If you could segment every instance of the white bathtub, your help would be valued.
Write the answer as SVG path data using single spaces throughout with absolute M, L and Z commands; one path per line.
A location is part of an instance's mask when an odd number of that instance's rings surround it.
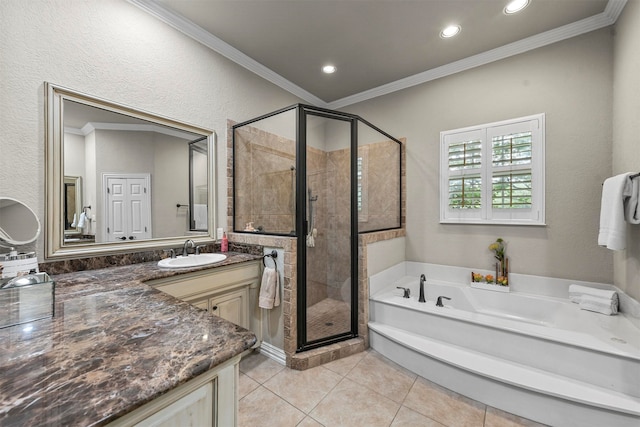
M 427 303 L 418 303 L 418 275 L 394 280 L 370 298 L 369 334 L 371 347 L 398 363 L 433 381 L 462 394 L 487 404 L 546 424 L 564 426 L 640 426 L 640 330 L 622 313 L 616 316 L 607 316 L 582 310 L 567 299 L 514 292 L 504 293 L 471 288 L 465 284 L 428 281 L 425 288 Z M 405 300 L 395 286 L 410 287 L 412 297 Z M 447 296 L 443 307 L 435 307 L 437 296 Z

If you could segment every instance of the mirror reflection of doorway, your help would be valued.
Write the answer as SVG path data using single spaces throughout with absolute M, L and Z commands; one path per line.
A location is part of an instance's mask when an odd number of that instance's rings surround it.
M 123 175 L 117 174 L 104 174 L 104 204 L 106 208 L 104 233 L 105 241 L 111 242 L 116 241 L 147 239 L 152 237 L 151 222 L 151 203 L 150 174 Z

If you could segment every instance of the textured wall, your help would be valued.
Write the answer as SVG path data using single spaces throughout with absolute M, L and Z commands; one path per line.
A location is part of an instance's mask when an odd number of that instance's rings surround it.
M 640 68 L 640 0 L 629 0 L 616 26 L 616 32 L 614 46 L 614 78 L 613 131 L 613 174 L 628 172 L 640 172 L 640 80 L 637 75 Z M 614 258 L 614 284 L 618 286 L 636 299 L 640 301 L 640 226 L 628 226 L 627 250 L 616 252 Z
M 47 81 L 95 96 L 217 131 L 217 170 L 219 197 L 217 209 L 219 223 L 226 228 L 226 145 L 226 118 L 242 121 L 294 103 L 300 100 L 227 60 L 124 0 L 54 0 L 44 1 L 1 0 L 0 5 L 0 50 L 2 57 L 0 65 L 0 194 L 21 199 L 44 220 L 44 89 L 43 82 Z M 39 256 L 43 255 L 43 236 L 37 243 Z
M 393 135 L 407 138 L 407 222 L 406 253 L 408 260 L 487 269 L 493 260 L 487 246 L 498 237 L 506 239 L 513 272 L 607 282 L 612 282 L 613 262 L 611 252 L 597 246 L 601 184 L 611 173 L 612 39 L 609 29 L 604 29 L 507 59 L 352 106 L 349 110 L 360 115 Z M 538 113 L 546 113 L 546 227 L 457 225 L 439 225 L 439 135 L 441 131 Z

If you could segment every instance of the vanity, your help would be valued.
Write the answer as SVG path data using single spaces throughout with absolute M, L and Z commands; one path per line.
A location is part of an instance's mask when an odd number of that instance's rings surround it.
M 56 281 L 55 317 L 0 329 L 0 389 L 4 397 L 0 403 L 0 424 L 9 426 L 86 425 L 138 426 L 151 425 L 184 425 L 187 419 L 194 425 L 236 426 L 238 367 L 241 354 L 257 344 L 256 334 L 223 318 L 230 317 L 251 327 L 252 318 L 248 303 L 257 285 L 261 256 L 230 252 L 224 261 L 212 266 L 173 270 L 159 268 L 156 261 L 51 276 Z
M 161 279 L 151 280 L 147 284 L 163 292 L 173 296 L 217 316 L 230 321 L 254 332 L 258 336 L 257 346 L 260 342 L 260 310 L 258 306 L 258 299 L 261 269 L 258 261 L 240 263 Z
M 260 315 L 257 303 L 261 256 L 231 251 L 224 260 L 211 265 L 169 269 L 158 266 L 162 253 L 190 243 L 193 250 L 216 251 L 215 133 L 210 130 L 44 82 L 46 195 L 43 239 L 38 240 L 42 226 L 33 210 L 14 199 L 0 195 L 0 246 L 5 247 L 3 279 L 47 272 L 56 285 L 49 294 L 52 310 L 42 319 L 18 317 L 0 329 L 0 426 L 130 426 L 161 425 L 236 426 L 240 356 L 259 345 Z M 19 313 L 30 304 L 20 296 L 10 299 Z M 37 250 L 46 264 L 38 264 L 33 245 Z M 28 247 L 26 253 L 19 253 L 19 246 Z

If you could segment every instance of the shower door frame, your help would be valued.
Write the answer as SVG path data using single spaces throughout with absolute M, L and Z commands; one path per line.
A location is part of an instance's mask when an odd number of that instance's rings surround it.
M 305 173 L 297 173 L 297 179 L 296 198 L 297 202 L 296 227 L 298 231 L 297 248 L 297 352 L 309 350 L 337 342 L 353 338 L 358 336 L 358 229 L 357 192 L 357 160 L 358 146 L 357 142 L 358 116 L 303 104 L 298 104 L 297 125 L 296 169 Z M 307 291 L 307 255 L 306 236 L 308 231 L 307 210 L 306 204 L 307 188 L 307 166 L 306 162 L 307 136 L 306 119 L 308 115 L 343 121 L 350 123 L 350 193 L 350 248 L 351 294 L 350 331 L 307 342 L 307 309 L 306 305 Z

